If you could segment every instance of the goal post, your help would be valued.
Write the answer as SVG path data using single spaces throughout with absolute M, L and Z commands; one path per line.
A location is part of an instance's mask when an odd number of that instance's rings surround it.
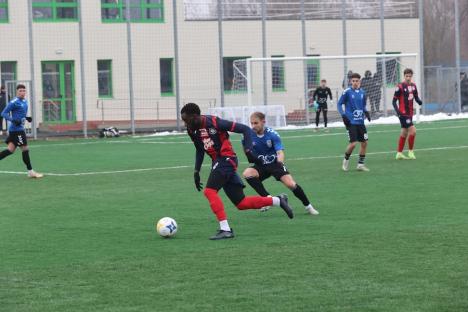
M 362 79 L 362 87 L 368 94 L 368 109 L 374 111 L 379 116 L 385 116 L 393 114 L 392 99 L 395 86 L 403 80 L 403 70 L 410 67 L 414 70 L 413 80 L 420 88 L 420 65 L 418 53 L 387 53 L 385 54 L 377 54 L 325 56 L 272 57 L 262 58 L 247 58 L 233 61 L 233 77 L 232 90 L 237 95 L 241 94 L 245 97 L 237 100 L 250 106 L 273 105 L 284 105 L 288 118 L 288 123 L 310 123 L 309 108 L 313 91 L 320 84 L 320 80 L 325 79 L 333 94 L 334 105 L 329 105 L 329 111 L 336 111 L 336 103 L 343 90 L 348 87 L 347 72 L 356 72 L 360 74 Z M 419 117 L 419 106 L 416 109 Z M 269 85 L 264 87 L 264 81 Z M 269 92 L 264 92 L 265 87 Z M 418 90 L 421 95 L 423 90 Z M 298 117 L 302 115 L 302 119 Z

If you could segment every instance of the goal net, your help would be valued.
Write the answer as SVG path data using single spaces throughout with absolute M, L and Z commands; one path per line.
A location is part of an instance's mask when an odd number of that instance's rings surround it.
M 359 73 L 361 77 L 361 88 L 366 91 L 368 100 L 367 107 L 376 118 L 393 114 L 392 100 L 396 85 L 403 80 L 403 72 L 407 67 L 414 70 L 413 80 L 419 87 L 419 56 L 415 53 L 398 54 L 371 55 L 327 56 L 254 58 L 241 59 L 233 62 L 233 72 L 232 91 L 237 95 L 236 100 L 240 105 L 255 106 L 283 106 L 285 111 L 285 117 L 287 124 L 311 124 L 315 119 L 315 113 L 313 109 L 313 93 L 320 84 L 322 79 L 326 79 L 326 83 L 332 92 L 333 102 L 328 101 L 329 120 L 338 119 L 336 104 L 344 89 L 350 86 L 350 73 Z
M 244 106 L 222 107 L 213 107 L 208 110 L 209 114 L 217 116 L 221 118 L 245 124 L 250 126 L 250 115 L 255 112 L 261 112 L 265 114 L 266 126 L 274 128 L 280 128 L 286 126 L 286 116 L 284 106 L 280 105 L 262 105 L 260 106 Z

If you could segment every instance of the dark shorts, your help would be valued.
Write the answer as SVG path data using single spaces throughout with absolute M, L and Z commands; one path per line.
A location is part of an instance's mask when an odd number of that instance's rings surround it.
M 318 105 L 317 112 L 326 111 L 328 110 L 328 105 L 325 101 L 325 103 L 318 103 Z
M 22 146 L 26 146 L 27 144 L 27 140 L 26 133 L 23 131 L 13 131 L 15 132 L 10 132 L 9 135 L 5 141 L 6 144 L 12 143 L 17 147 Z
M 263 181 L 271 176 L 272 176 L 278 181 L 280 181 L 283 176 L 290 174 L 285 165 L 282 164 L 278 162 L 277 162 L 263 166 L 255 165 L 250 168 L 256 169 L 259 174 L 259 178 L 262 182 Z
M 213 161 L 211 170 L 206 186 L 208 188 L 214 189 L 218 191 L 223 188 L 226 194 L 233 204 L 237 206 L 245 197 L 243 190 L 245 186 L 241 179 L 237 173 L 237 167 L 238 161 L 236 157 L 221 157 Z
M 365 125 L 354 125 L 352 124 L 347 127 L 349 140 L 350 143 L 357 142 L 364 142 L 368 140 L 368 136 L 367 131 Z
M 410 126 L 414 126 L 413 122 L 412 117 L 408 116 L 400 116 L 399 118 L 401 126 L 401 128 L 405 128 L 406 129 L 412 127 Z

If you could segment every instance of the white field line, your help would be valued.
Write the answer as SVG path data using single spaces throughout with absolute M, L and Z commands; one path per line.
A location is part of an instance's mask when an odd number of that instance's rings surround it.
M 77 176 L 98 175 L 117 174 L 124 173 L 143 172 L 148 171 L 165 170 L 184 169 L 193 167 L 193 165 L 180 165 L 182 166 L 159 167 L 146 168 L 136 169 L 120 170 L 112 171 L 89 172 L 73 173 L 44 173 L 45 175 L 50 176 L 56 176 L 60 177 L 69 176 Z M 443 150 L 464 149 L 468 148 L 468 145 L 463 145 L 459 146 L 435 147 L 416 149 L 417 152 L 424 151 L 438 151 Z M 331 156 L 315 156 L 307 157 L 291 158 L 287 161 L 297 161 L 319 159 L 342 158 L 344 155 L 335 155 Z M 392 154 L 396 152 L 393 150 L 391 151 L 371 152 L 365 155 L 375 155 Z M 7 171 L 0 171 L 0 174 L 11 174 L 22 175 L 26 174 L 25 172 Z M 205 163 L 204 167 L 208 167 L 209 165 Z M 241 162 L 241 164 L 248 164 L 245 162 Z

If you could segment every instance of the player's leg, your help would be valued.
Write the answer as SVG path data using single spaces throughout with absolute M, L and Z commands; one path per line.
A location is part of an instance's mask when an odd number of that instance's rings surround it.
M 324 125 L 325 131 L 328 131 L 327 124 L 328 124 L 328 120 L 327 115 L 328 110 L 329 109 L 325 108 L 323 110 L 323 115 Z
M 291 190 L 296 197 L 301 201 L 305 208 L 306 212 L 312 215 L 318 215 L 319 213 L 312 205 L 307 196 L 300 185 L 296 183 L 291 174 L 287 174 L 282 176 L 281 176 L 279 180 L 287 187 Z
M 22 151 L 22 158 L 23 162 L 26 166 L 28 171 L 28 177 L 33 178 L 42 178 L 43 176 L 43 174 L 39 173 L 34 171 L 32 167 L 29 153 L 29 149 L 28 145 L 21 145 L 20 148 Z
M 398 143 L 398 148 L 397 153 L 395 158 L 398 160 L 407 159 L 407 158 L 403 153 L 404 148 L 408 134 L 407 118 L 403 116 L 399 117 L 401 126 L 401 130 Z
M 270 194 L 265 188 L 262 182 L 264 180 L 260 178 L 260 176 L 259 172 L 260 168 L 256 168 L 256 166 L 252 167 L 251 167 L 244 170 L 243 175 L 249 185 L 261 196 L 269 196 Z
M 360 146 L 359 157 L 357 168 L 358 171 L 370 171 L 365 165 L 365 160 L 368 142 L 368 137 L 366 128 L 364 125 L 360 125 L 358 129 L 359 129 L 358 136 L 358 141 L 360 142 Z
M 349 160 L 352 153 L 357 143 L 357 126 L 355 125 L 349 125 L 347 129 L 348 131 L 349 143 L 346 149 L 343 161 L 342 166 L 343 171 L 348 171 L 349 169 Z
M 318 108 L 317 108 L 316 112 L 316 116 L 315 120 L 316 126 L 315 131 L 318 131 L 319 127 L 320 115 L 321 111 L 320 107 Z
M 1 152 L 0 153 L 0 160 L 1 160 L 11 155 L 15 152 L 16 148 L 16 147 L 13 142 L 9 142 L 8 138 L 6 142 L 8 144 L 6 149 Z
M 411 125 L 408 130 L 408 148 L 409 146 L 408 158 L 413 160 L 416 159 L 413 149 L 414 149 L 414 146 L 416 134 L 416 129 L 414 125 Z

